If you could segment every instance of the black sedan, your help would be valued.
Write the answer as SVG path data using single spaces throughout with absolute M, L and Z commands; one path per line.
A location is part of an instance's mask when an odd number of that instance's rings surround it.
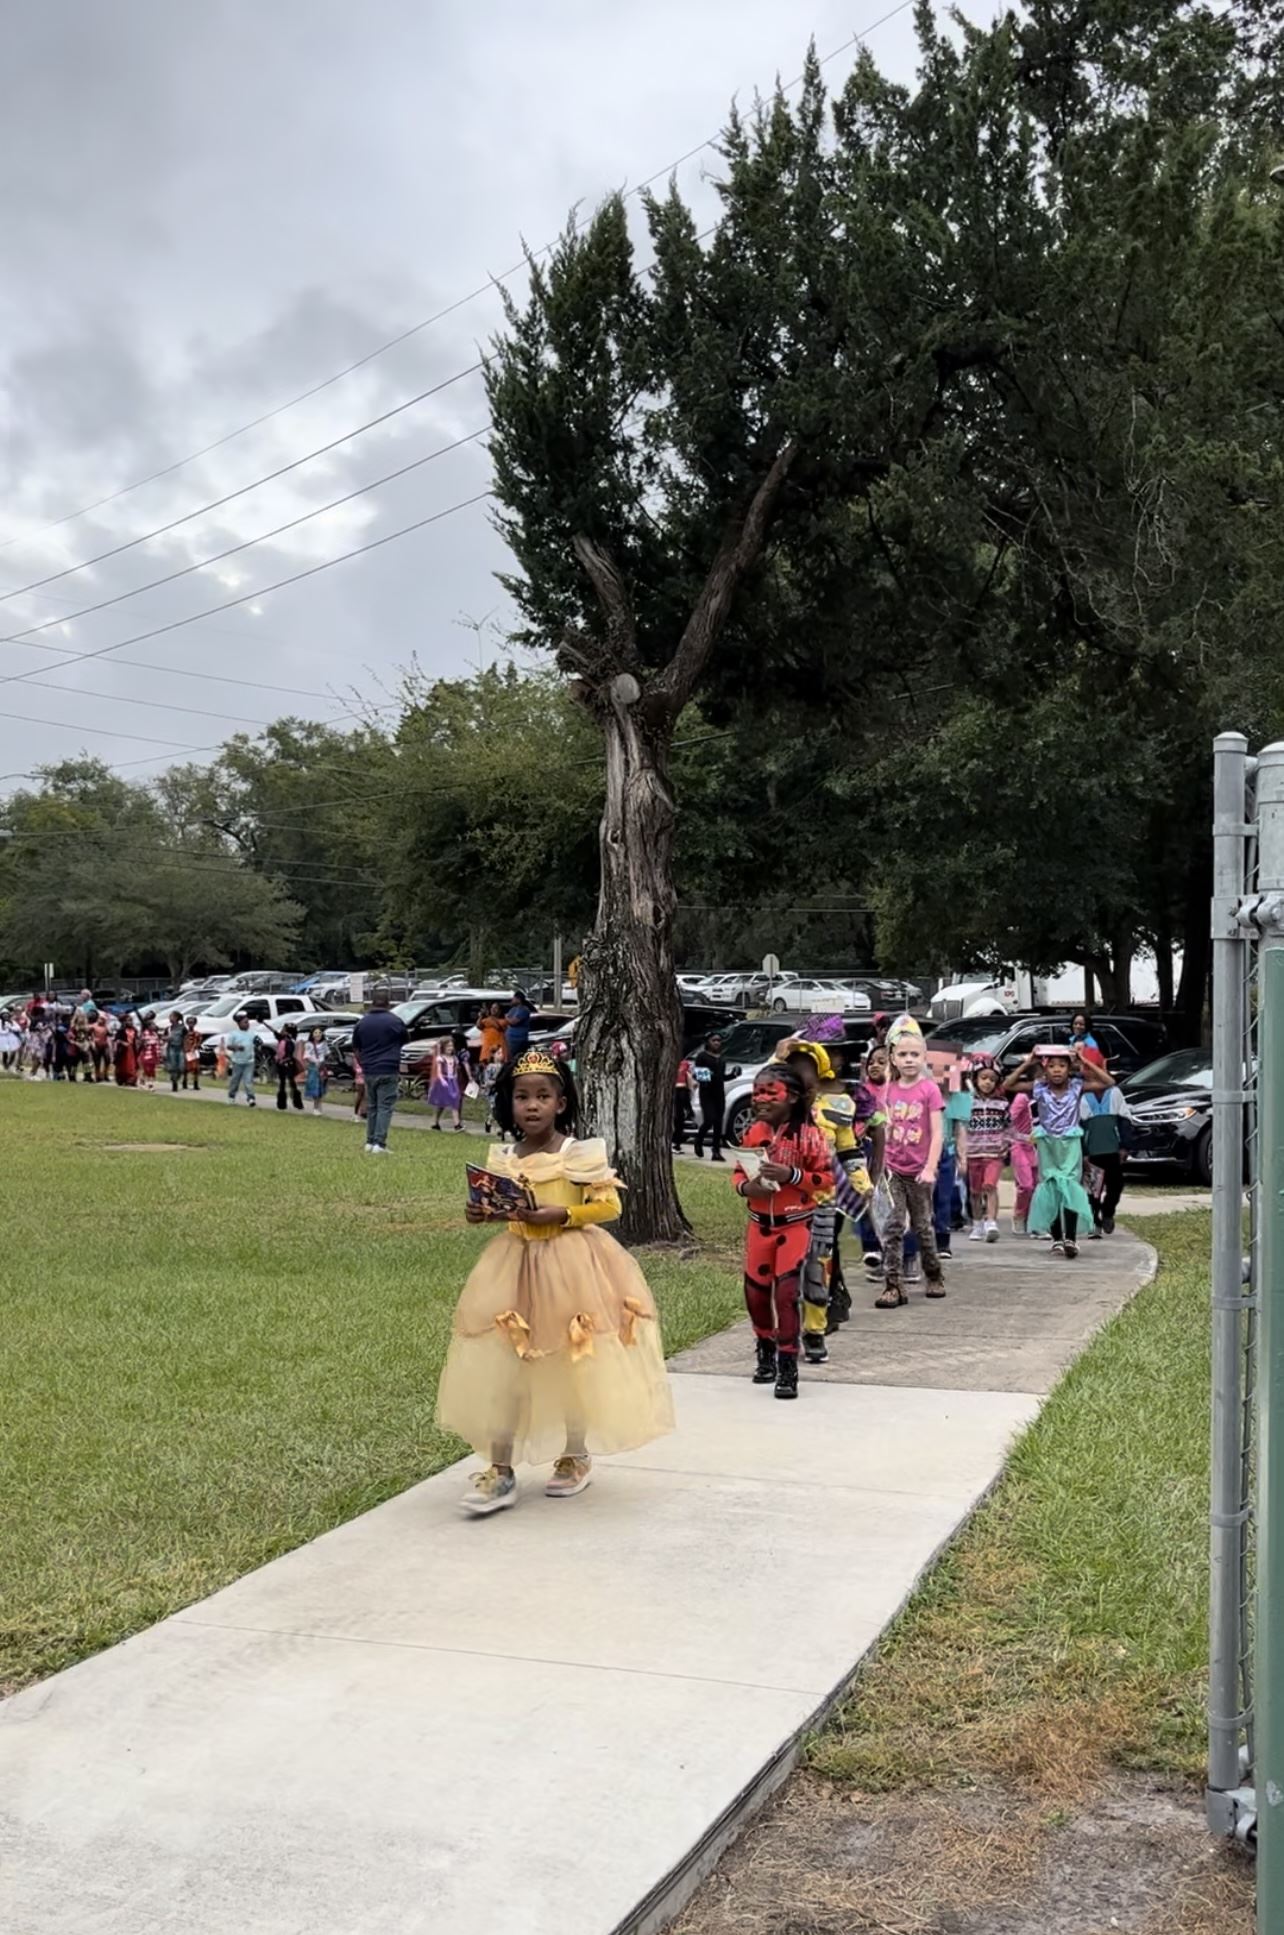
M 1202 1047 L 1172 1051 L 1130 1076 L 1121 1085 L 1132 1119 L 1127 1148 L 1129 1166 L 1144 1164 L 1176 1165 L 1184 1169 L 1192 1181 L 1207 1185 L 1212 1179 L 1212 1072 L 1210 1052 Z

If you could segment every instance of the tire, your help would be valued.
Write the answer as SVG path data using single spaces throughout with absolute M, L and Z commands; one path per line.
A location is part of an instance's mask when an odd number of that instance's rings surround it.
M 772 1004 L 772 1010 L 776 1013 L 784 1013 L 788 1011 L 788 1004 L 784 998 L 776 998 Z
M 1212 1154 L 1212 1128 L 1211 1123 L 1202 1130 L 1195 1144 L 1191 1164 L 1191 1173 L 1194 1180 L 1207 1186 L 1211 1186 L 1213 1177 Z
M 753 1118 L 752 1094 L 746 1096 L 729 1112 L 725 1126 L 725 1140 L 734 1147 L 741 1146 L 745 1134 Z

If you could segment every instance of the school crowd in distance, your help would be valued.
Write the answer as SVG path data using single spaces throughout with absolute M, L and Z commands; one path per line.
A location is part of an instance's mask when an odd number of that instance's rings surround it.
M 928 1075 L 923 1037 L 912 1016 L 881 1024 L 863 1068 L 851 1065 L 840 1019 L 819 1016 L 781 1046 L 754 1082 L 754 1119 L 733 1177 L 749 1211 L 744 1274 L 745 1299 L 756 1337 L 755 1383 L 772 1384 L 779 1399 L 797 1396 L 799 1357 L 816 1365 L 828 1359 L 827 1337 L 850 1315 L 851 1299 L 843 1275 L 839 1239 L 846 1222 L 861 1236 L 864 1270 L 879 1283 L 874 1307 L 893 1310 L 907 1303 L 906 1285 L 922 1282 L 927 1299 L 942 1299 L 955 1229 L 969 1228 L 970 1241 L 999 1241 L 999 1182 L 1010 1161 L 1016 1186 L 1012 1234 L 1050 1239 L 1053 1254 L 1074 1261 L 1081 1233 L 1095 1239 L 1112 1233 L 1123 1177 L 1121 1123 L 1127 1110 L 1083 1016 L 1070 1045 L 1040 1050 L 1004 1079 L 988 1055 L 961 1059 L 946 1077 Z

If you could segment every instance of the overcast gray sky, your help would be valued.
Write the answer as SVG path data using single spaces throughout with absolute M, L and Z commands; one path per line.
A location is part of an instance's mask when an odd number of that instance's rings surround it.
M 254 419 L 504 270 L 562 226 L 569 207 L 649 176 L 719 128 L 730 99 L 796 76 L 810 34 L 824 56 L 896 2 L 822 0 L 625 0 L 610 10 L 584 0 L 425 6 L 416 0 L 212 0 L 200 8 L 161 0 L 0 0 L 0 204 L 6 212 L 0 288 L 0 594 L 58 572 L 257 478 L 473 363 L 500 313 L 492 291 L 260 428 L 87 515 L 43 528 Z M 66 660 L 269 583 L 485 489 L 489 465 L 475 444 L 233 560 L 1 649 L 0 794 L 34 764 L 89 751 L 142 778 L 281 711 L 332 717 L 346 699 L 290 696 L 256 686 L 384 698 L 412 657 L 433 674 L 465 670 L 477 643 L 455 620 L 495 608 L 503 553 L 482 504 L 262 600 L 76 666 Z M 116 558 L 0 604 L 4 636 L 114 596 L 268 529 L 484 424 L 481 382 L 473 375 L 315 463 Z M 915 58 L 908 10 L 874 29 L 869 44 L 886 70 L 908 79 Z M 689 198 L 710 207 L 708 152 L 678 170 Z M 826 69 L 840 80 L 851 54 Z

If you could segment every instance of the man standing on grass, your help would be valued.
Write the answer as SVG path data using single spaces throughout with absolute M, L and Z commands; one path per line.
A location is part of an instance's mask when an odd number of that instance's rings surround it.
M 367 1134 L 365 1149 L 367 1154 L 387 1154 L 387 1139 L 399 1085 L 402 1050 L 408 1038 L 406 1023 L 390 1009 L 390 993 L 387 985 L 377 985 L 372 993 L 372 1009 L 356 1024 L 351 1045 L 363 1071 L 367 1105 Z
M 228 1100 L 235 1103 L 238 1092 L 243 1090 L 248 1107 L 256 1107 L 256 1099 L 253 1086 L 256 1054 L 256 1038 L 250 1027 L 248 1015 L 242 1011 L 234 1015 L 234 1027 L 225 1035 L 224 1045 L 228 1060 Z

